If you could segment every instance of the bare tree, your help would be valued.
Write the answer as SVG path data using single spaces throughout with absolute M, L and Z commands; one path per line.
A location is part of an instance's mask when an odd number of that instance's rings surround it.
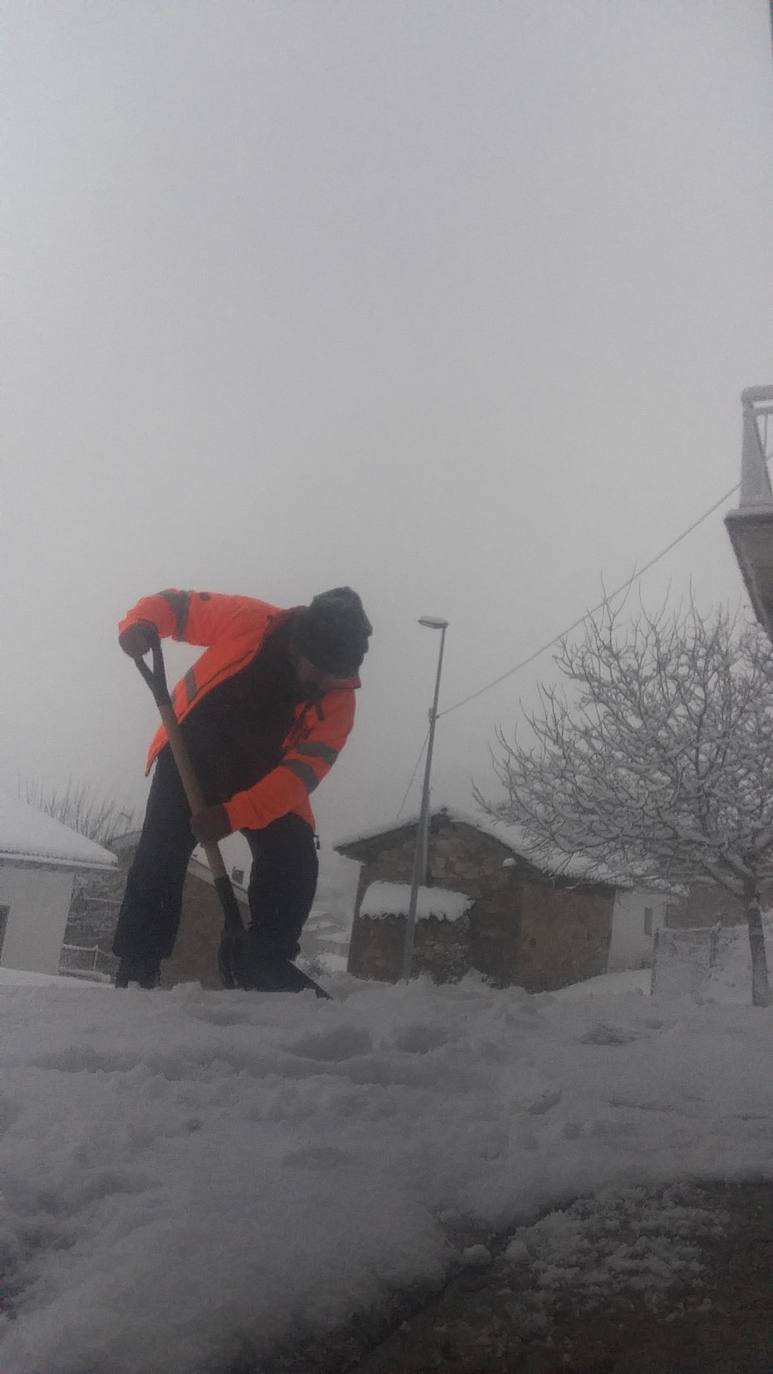
M 28 803 L 86 837 L 109 848 L 115 837 L 137 827 L 137 816 L 132 810 L 123 806 L 113 797 L 102 795 L 85 783 L 75 783 L 71 778 L 64 787 L 46 787 L 34 780 L 20 781 L 18 788 L 19 796 Z
M 533 842 L 535 858 L 553 851 L 590 856 L 601 869 L 684 883 L 706 875 L 744 902 L 751 946 L 753 1003 L 769 1003 L 768 973 L 760 911 L 760 879 L 773 871 L 773 648 L 758 627 L 739 623 L 722 608 L 704 620 L 692 602 L 687 611 L 647 613 L 621 631 L 610 608 L 588 622 L 582 640 L 562 642 L 555 660 L 567 683 L 560 688 L 540 687 L 540 710 L 527 717 L 535 742 L 525 748 L 498 729 L 494 767 L 508 794 L 498 805 L 475 793 L 485 811 L 520 825 Z

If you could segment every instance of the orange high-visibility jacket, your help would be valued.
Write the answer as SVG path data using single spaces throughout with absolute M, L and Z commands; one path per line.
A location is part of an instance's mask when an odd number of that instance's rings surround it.
M 252 598 L 172 589 L 140 599 L 119 624 L 119 634 L 140 620 L 154 624 L 159 636 L 208 647 L 174 688 L 172 703 L 179 722 L 215 687 L 237 673 L 255 657 L 267 634 L 293 613 Z M 294 724 L 284 742 L 284 754 L 279 764 L 253 786 L 234 795 L 225 805 L 232 829 L 261 829 L 288 812 L 298 813 L 312 828 L 316 827 L 308 796 L 323 779 L 339 754 L 351 730 L 355 712 L 355 689 L 361 685 L 357 676 L 336 689 L 325 693 L 317 703 L 300 702 L 296 707 Z M 147 761 L 147 772 L 168 738 L 163 725 L 152 740 Z

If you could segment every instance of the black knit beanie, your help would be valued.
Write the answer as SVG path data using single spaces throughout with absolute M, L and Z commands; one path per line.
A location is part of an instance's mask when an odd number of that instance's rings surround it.
M 348 587 L 338 587 L 315 596 L 309 606 L 303 607 L 292 620 L 292 643 L 299 653 L 321 671 L 340 678 L 356 676 L 367 650 L 372 627 L 364 611 L 359 595 Z

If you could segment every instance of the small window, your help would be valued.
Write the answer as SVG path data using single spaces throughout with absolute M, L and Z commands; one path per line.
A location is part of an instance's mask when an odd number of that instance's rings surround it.
M 2 952 L 10 911 L 10 907 L 6 906 L 0 906 L 0 959 L 2 956 Z
M 652 936 L 653 932 L 653 908 L 649 907 L 644 907 L 644 934 L 647 936 Z

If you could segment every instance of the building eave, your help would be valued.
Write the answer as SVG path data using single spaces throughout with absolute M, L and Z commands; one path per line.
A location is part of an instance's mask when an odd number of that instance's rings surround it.
M 21 868 L 64 870 L 75 872 L 85 872 L 96 871 L 106 873 L 116 872 L 117 863 L 103 863 L 78 859 L 69 859 L 62 857 L 28 852 L 0 851 L 0 866 L 6 865 Z

